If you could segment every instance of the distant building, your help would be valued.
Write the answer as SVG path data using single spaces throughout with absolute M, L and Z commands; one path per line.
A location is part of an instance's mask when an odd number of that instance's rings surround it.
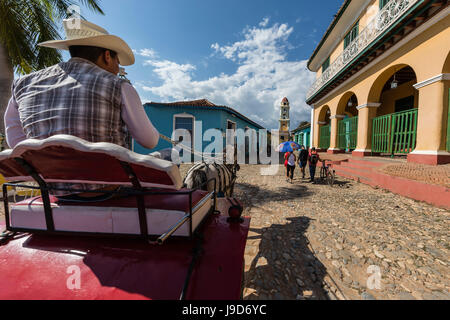
M 299 126 L 294 130 L 291 133 L 293 137 L 293 141 L 299 144 L 299 145 L 303 145 L 306 147 L 310 147 L 311 145 L 311 125 L 309 122 L 303 121 L 305 122 L 301 122 Z
M 407 154 L 408 161 L 433 165 L 450 163 L 450 27 L 449 2 L 432 0 L 371 0 L 357 1 L 345 0 L 308 61 L 308 69 L 316 73 L 316 79 L 306 96 L 306 101 L 313 109 L 311 122 L 313 135 L 313 146 L 332 153 L 353 151 L 353 157 Z
M 263 127 L 240 113 L 229 107 L 225 106 L 218 106 L 207 100 L 184 101 L 171 103 L 162 103 L 154 102 L 145 104 L 144 108 L 149 118 L 157 130 L 163 135 L 170 138 L 172 137 L 172 132 L 178 129 L 185 129 L 191 133 L 193 144 L 200 134 L 200 145 L 194 145 L 196 151 L 203 152 L 206 147 L 212 143 L 212 141 L 203 141 L 203 137 L 206 130 L 215 128 L 222 131 L 224 141 L 223 145 L 226 146 L 226 129 L 243 129 L 244 131 L 248 129 L 254 129 L 257 133 Z M 151 150 L 144 148 L 133 140 L 133 147 L 135 152 L 142 154 L 147 154 L 164 149 L 172 147 L 172 144 L 161 138 L 159 143 L 155 149 Z M 201 120 L 201 126 L 198 125 Z M 248 138 L 245 143 L 248 144 Z
M 289 130 L 290 126 L 290 104 L 287 98 L 286 97 L 282 100 L 280 108 L 280 114 L 281 112 L 279 123 L 280 121 L 279 131 L 280 139 L 280 143 L 282 143 L 290 140 L 290 134 Z

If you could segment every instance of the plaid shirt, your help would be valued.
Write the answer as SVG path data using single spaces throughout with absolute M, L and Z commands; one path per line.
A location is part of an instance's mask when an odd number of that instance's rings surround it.
M 18 105 L 18 109 L 23 129 L 28 139 L 44 139 L 54 135 L 63 134 L 76 136 L 90 142 L 107 142 L 130 148 L 128 131 L 121 116 L 122 104 L 121 88 L 123 80 L 86 60 L 78 58 L 73 58 L 67 62 L 64 62 L 28 75 L 15 81 L 13 85 L 13 94 Z M 79 190 L 98 190 L 104 185 L 56 184 L 51 185 L 64 188 L 70 187 Z M 54 192 L 54 194 L 67 194 L 67 192 Z

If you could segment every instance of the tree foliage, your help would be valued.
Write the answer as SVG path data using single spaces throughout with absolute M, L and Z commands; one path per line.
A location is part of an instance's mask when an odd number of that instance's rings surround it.
M 104 14 L 99 4 L 99 0 L 81 0 L 77 1 L 65 0 L 0 0 L 0 42 L 5 49 L 6 53 L 15 72 L 19 74 L 26 74 L 55 64 L 61 61 L 61 55 L 59 51 L 53 49 L 36 46 L 37 44 L 44 41 L 61 39 L 57 26 L 61 24 L 62 19 L 69 17 L 68 7 L 74 4 L 81 4 L 98 13 Z

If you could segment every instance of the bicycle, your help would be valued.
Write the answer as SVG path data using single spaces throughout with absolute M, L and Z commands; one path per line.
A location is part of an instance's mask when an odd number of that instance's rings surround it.
M 320 173 L 320 177 L 322 182 L 326 180 L 326 181 L 328 185 L 332 186 L 334 185 L 335 177 L 335 170 L 333 170 L 331 169 L 331 165 L 326 165 L 325 161 L 322 161 L 322 165 Z

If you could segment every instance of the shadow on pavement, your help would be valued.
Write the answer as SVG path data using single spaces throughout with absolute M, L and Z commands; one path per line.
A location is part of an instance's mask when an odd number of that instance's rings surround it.
M 323 288 L 324 283 L 323 279 L 326 274 L 326 268 L 314 255 L 308 247 L 309 242 L 305 234 L 309 227 L 311 218 L 306 217 L 287 218 L 291 222 L 285 225 L 275 224 L 268 228 L 256 229 L 250 229 L 256 236 L 250 236 L 248 240 L 261 239 L 256 257 L 252 260 L 250 268 L 245 274 L 245 287 L 250 289 L 251 294 L 245 299 L 272 300 L 294 300 L 298 299 L 317 300 L 329 300 L 328 296 Z
M 249 184 L 244 183 L 236 184 L 235 191 L 239 192 L 239 197 L 245 204 L 245 208 L 251 208 L 256 205 L 260 207 L 261 206 L 266 203 L 271 202 L 298 201 L 310 196 L 314 193 L 310 191 L 306 185 L 294 184 L 287 186 L 281 187 L 276 190 L 271 190 L 259 187 L 260 186 Z

